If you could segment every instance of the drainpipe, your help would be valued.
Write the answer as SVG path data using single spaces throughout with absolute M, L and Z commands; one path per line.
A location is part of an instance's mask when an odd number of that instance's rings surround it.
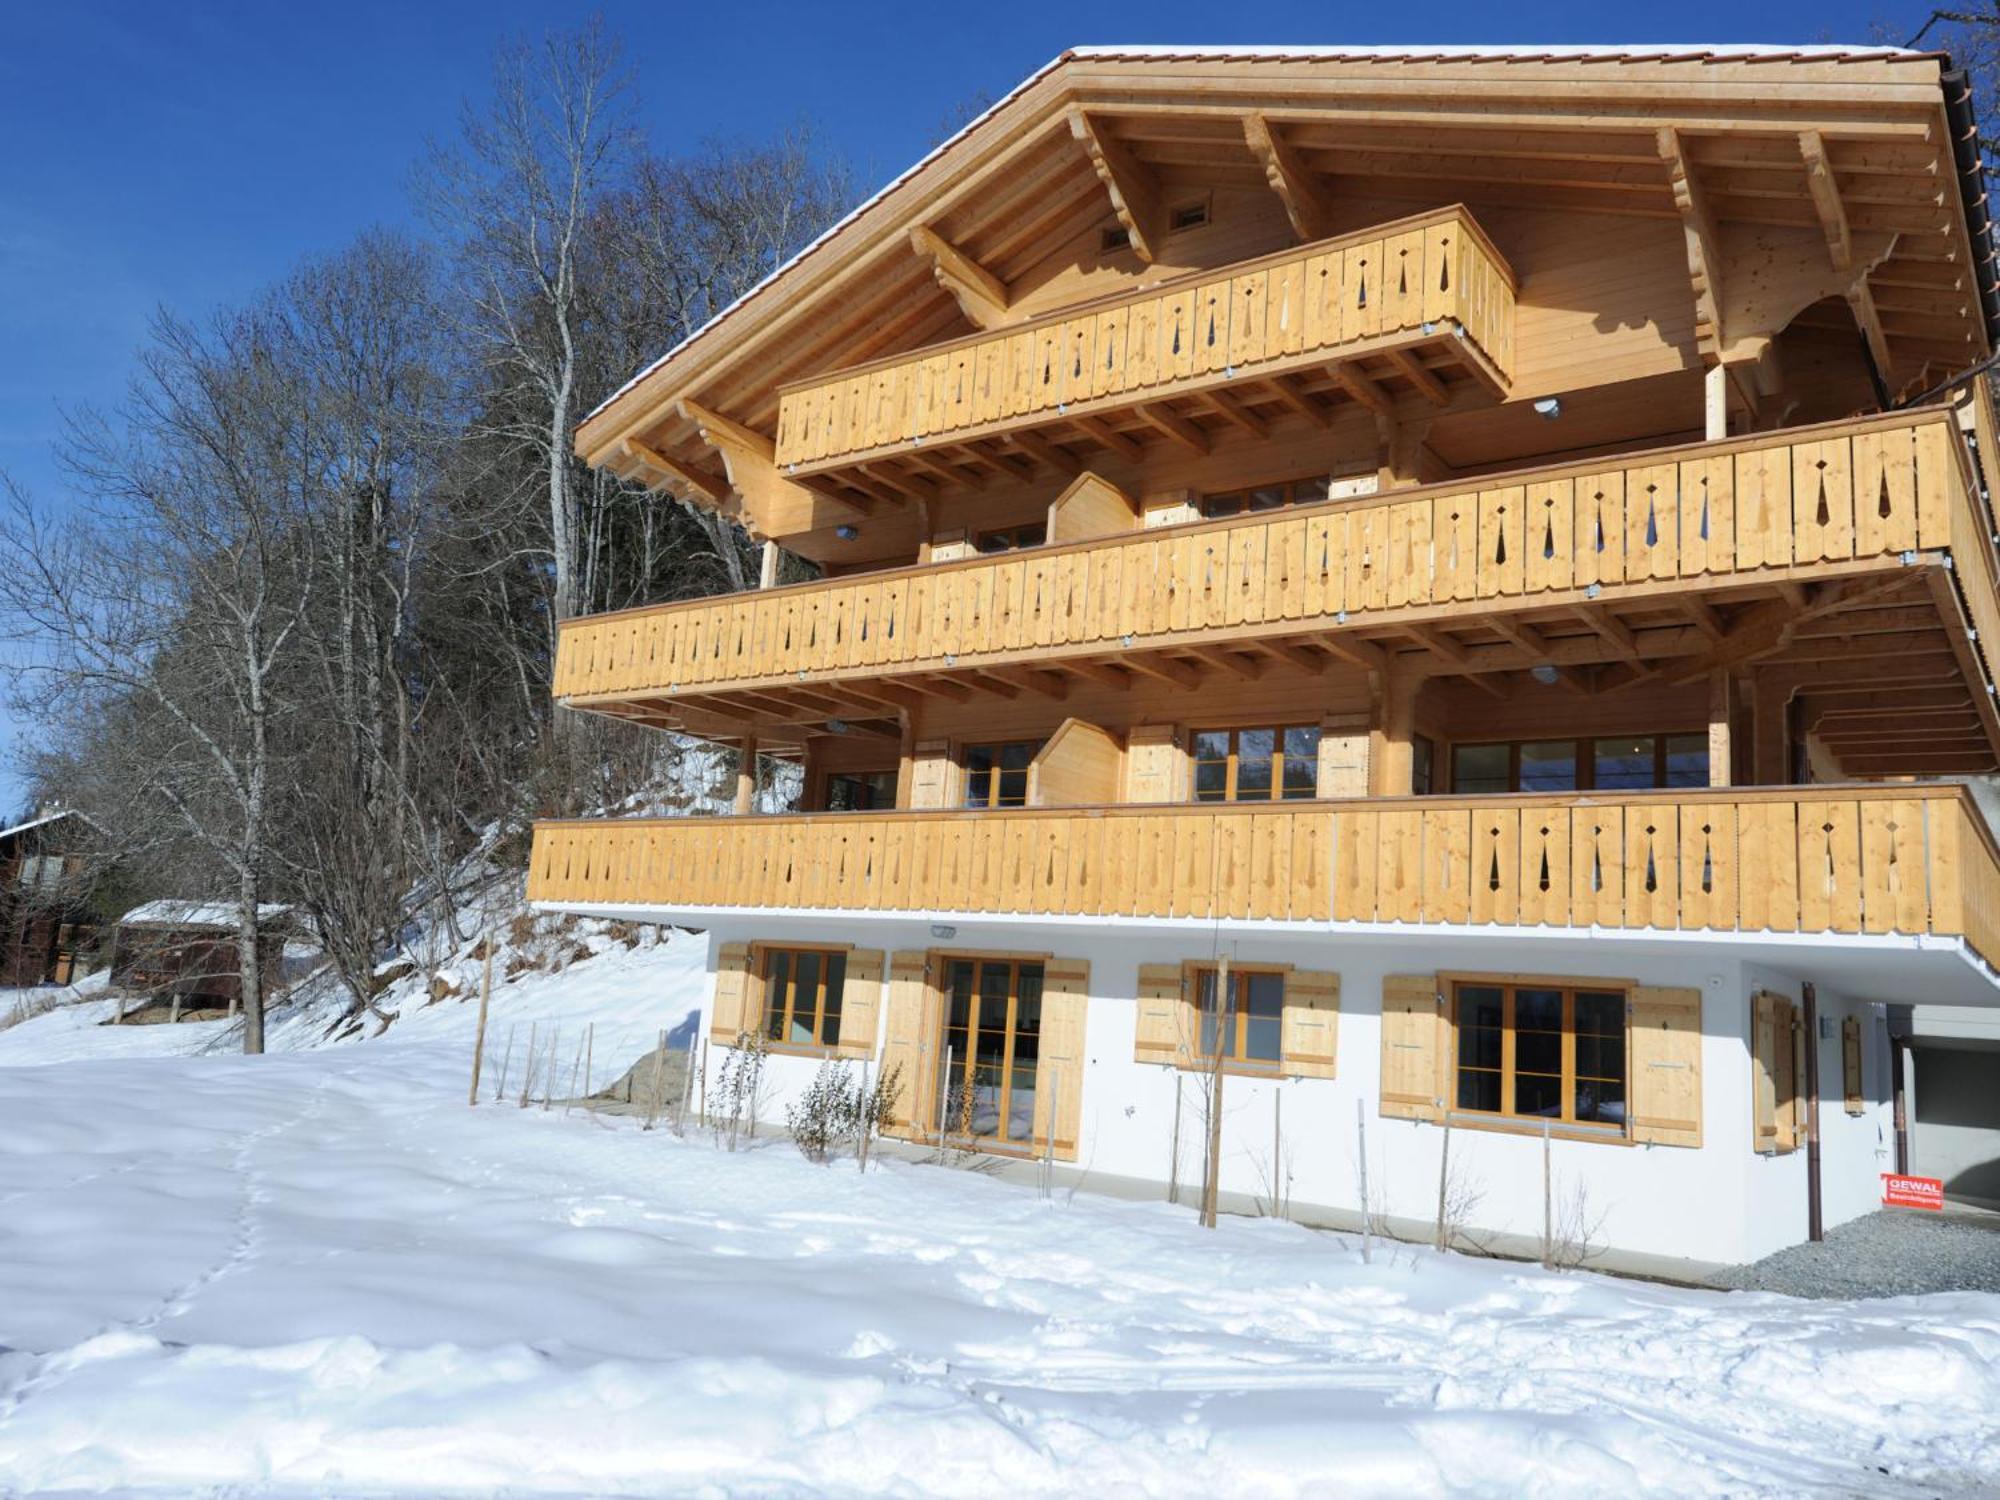
M 1811 1242 L 1823 1241 L 1819 1100 L 1820 1091 L 1818 1018 L 1815 986 L 1809 982 L 1802 985 L 1802 1016 L 1806 1042 L 1804 1084 L 1807 1103 L 1807 1151 L 1808 1237 Z
M 1901 1036 L 1891 1036 L 1894 1145 L 1895 1170 L 1898 1176 L 1909 1176 L 1910 1168 L 1906 1090 L 1906 1067 L 1907 1043 Z

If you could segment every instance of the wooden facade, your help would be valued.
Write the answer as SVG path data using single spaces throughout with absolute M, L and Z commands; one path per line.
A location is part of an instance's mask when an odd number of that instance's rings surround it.
M 794 817 L 542 825 L 530 892 L 560 904 L 751 910 L 836 909 L 1753 932 L 1957 934 L 1981 951 L 1993 847 L 1969 800 L 1919 778 L 2000 769 L 2000 530 L 1988 501 L 2000 437 L 1982 361 L 2000 309 L 1982 203 L 1967 198 L 1952 143 L 1965 110 L 1936 56 L 1877 51 L 1452 56 L 1106 51 L 1070 52 L 591 415 L 578 451 L 624 478 L 721 511 L 821 568 L 814 582 L 563 621 L 553 679 L 560 702 L 806 765 L 807 810 Z M 1465 797 L 1481 745 L 1529 791 Z M 1590 758 L 1620 743 L 1639 782 L 1595 781 Z M 1570 779 L 1552 788 L 1519 769 L 1554 743 Z M 1285 787 L 1268 779 L 1235 771 L 1245 734 Z M 1204 790 L 1203 746 L 1227 744 L 1227 778 Z
M 81 816 L 60 810 L 0 831 L 0 987 L 67 984 L 80 977 L 96 944 L 97 928 Z

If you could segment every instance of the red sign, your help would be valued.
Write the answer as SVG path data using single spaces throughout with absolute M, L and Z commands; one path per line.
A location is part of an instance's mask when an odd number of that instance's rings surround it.
M 1938 1210 L 1943 1209 L 1943 1184 L 1941 1179 L 1883 1173 L 1883 1205 Z

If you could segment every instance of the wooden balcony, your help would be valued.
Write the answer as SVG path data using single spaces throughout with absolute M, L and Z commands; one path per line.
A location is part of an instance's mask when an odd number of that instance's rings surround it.
M 538 823 L 528 888 L 531 901 L 591 909 L 931 912 L 1732 932 L 1959 935 L 1989 960 L 2000 956 L 2000 855 L 1962 787 L 1912 784 L 1267 804 L 1168 805 L 992 812 L 907 812 Z
M 865 490 L 870 479 L 898 489 L 1024 465 L 1049 440 L 1135 453 L 1145 439 L 1203 447 L 1202 421 L 1257 425 L 1242 403 L 1269 394 L 1295 409 L 1321 410 L 1325 399 L 1384 401 L 1383 388 L 1411 387 L 1432 400 L 1450 399 L 1449 383 L 1463 380 L 1492 395 L 1505 395 L 1512 361 L 1514 293 L 1513 273 L 1466 210 L 1452 207 L 1112 298 L 781 388 L 775 462 L 797 480 L 839 469 Z
M 1071 678 L 1118 685 L 1136 672 L 1189 687 L 1219 661 L 1322 666 L 1416 661 L 1481 680 L 1546 664 L 1600 674 L 1698 673 L 1705 664 L 1776 660 L 1794 633 L 1856 628 L 1854 608 L 1872 605 L 1932 657 L 1942 652 L 1989 752 L 2000 733 L 1987 687 L 2000 618 L 1988 517 L 1952 412 L 1926 409 L 1235 518 L 573 620 L 562 625 L 553 692 L 570 704 L 718 737 L 746 731 L 782 741 L 788 725 L 890 714 L 922 693 L 1057 691 Z

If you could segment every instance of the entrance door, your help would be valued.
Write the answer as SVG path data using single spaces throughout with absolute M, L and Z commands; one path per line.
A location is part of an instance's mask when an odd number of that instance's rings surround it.
M 1044 975 L 1042 964 L 1007 960 L 950 958 L 946 973 L 947 1133 L 964 1138 L 1025 1147 L 1034 1144 Z

